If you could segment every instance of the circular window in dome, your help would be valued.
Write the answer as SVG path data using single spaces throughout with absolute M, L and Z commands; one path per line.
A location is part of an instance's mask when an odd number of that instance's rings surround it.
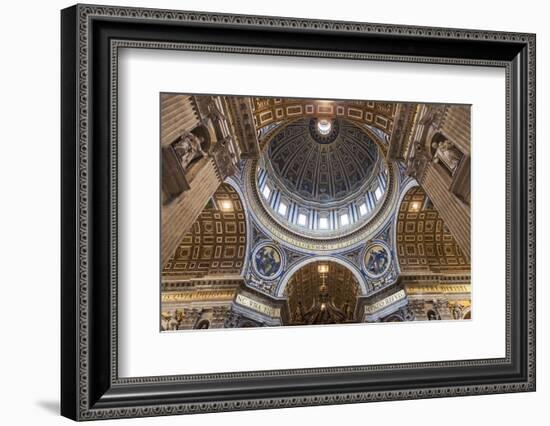
M 326 119 L 319 119 L 317 123 L 317 129 L 321 135 L 327 135 L 331 132 L 332 125 L 331 121 L 330 121 Z
M 309 124 L 310 134 L 313 140 L 320 144 L 326 145 L 327 144 L 332 144 L 336 140 L 339 135 L 340 129 L 340 120 L 336 119 L 318 118 L 311 118 Z

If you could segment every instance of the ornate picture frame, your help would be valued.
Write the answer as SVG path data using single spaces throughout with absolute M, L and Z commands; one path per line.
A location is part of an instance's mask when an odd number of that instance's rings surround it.
M 298 19 L 87 5 L 77 5 L 61 11 L 62 93 L 61 147 L 62 171 L 61 394 L 61 414 L 75 420 L 85 420 L 256 409 L 530 391 L 535 391 L 535 34 Z M 506 356 L 502 358 L 396 364 L 369 365 L 170 376 L 120 378 L 118 373 L 117 270 L 118 248 L 117 123 L 118 51 L 126 46 L 138 49 L 188 50 L 379 61 L 497 67 L 506 71 Z

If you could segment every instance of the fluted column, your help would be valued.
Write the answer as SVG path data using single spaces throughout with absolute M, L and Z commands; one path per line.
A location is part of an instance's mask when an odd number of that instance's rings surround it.
M 180 195 L 169 203 L 163 206 L 161 216 L 162 225 L 161 252 L 161 259 L 163 267 L 176 250 L 182 238 L 189 230 L 204 208 L 208 201 L 218 188 L 222 182 L 213 157 L 203 158 L 192 168 L 187 176 L 189 183 L 190 189 L 181 193 Z
M 162 167 L 163 190 L 162 209 L 162 236 L 161 259 L 163 267 L 174 253 L 183 237 L 189 230 L 208 202 L 225 178 L 234 174 L 240 157 L 240 151 L 235 140 L 235 136 L 226 118 L 225 107 L 221 97 L 203 96 L 198 97 L 170 94 L 161 96 L 161 144 L 163 148 Z
M 461 106 L 448 106 L 444 111 L 441 118 L 439 130 L 446 138 L 450 140 L 459 148 L 461 152 L 468 156 L 470 155 L 471 125 L 470 112 L 469 108 Z
M 423 176 L 419 182 L 434 205 L 460 247 L 464 255 L 469 259 L 471 251 L 470 226 L 470 207 L 451 192 L 449 191 L 450 177 L 436 164 L 429 162 L 426 166 Z
M 465 106 L 442 106 L 422 105 L 417 108 L 415 116 L 411 118 L 411 113 L 403 115 L 407 110 L 399 110 L 400 115 L 395 121 L 397 126 L 393 131 L 389 153 L 393 153 L 392 159 L 399 160 L 403 158 L 407 165 L 407 174 L 416 179 L 434 205 L 460 247 L 465 257 L 469 260 L 471 251 L 470 226 L 470 124 L 470 109 Z M 445 166 L 441 163 L 444 159 L 434 157 L 434 151 L 439 143 L 447 140 L 452 144 L 451 148 L 445 147 L 450 151 L 459 152 L 460 159 L 454 169 L 447 171 Z M 403 142 L 403 135 L 407 135 L 408 140 Z
M 200 122 L 199 114 L 194 104 L 192 96 L 185 95 L 161 94 L 160 106 L 161 110 L 160 116 L 162 133 L 161 136 L 161 145 L 165 146 L 169 145 L 179 138 L 183 133 L 196 127 Z

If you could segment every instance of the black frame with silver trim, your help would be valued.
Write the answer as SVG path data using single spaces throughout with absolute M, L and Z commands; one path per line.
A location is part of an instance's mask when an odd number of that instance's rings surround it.
M 535 391 L 535 36 L 531 34 L 284 18 L 87 5 L 77 5 L 61 11 L 62 116 L 61 121 L 62 198 L 61 367 L 61 414 L 70 418 L 82 420 L 300 406 L 527 391 Z M 506 206 L 506 354 L 505 358 L 385 365 L 374 365 L 177 376 L 118 378 L 117 361 L 117 51 L 122 47 L 306 56 L 349 59 L 503 67 L 506 71 Z

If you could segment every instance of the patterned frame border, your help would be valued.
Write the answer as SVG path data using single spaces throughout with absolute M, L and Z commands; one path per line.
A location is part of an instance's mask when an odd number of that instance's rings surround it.
M 534 390 L 535 384 L 535 116 L 535 35 L 527 34 L 359 23 L 191 12 L 78 5 L 77 9 L 78 23 L 78 54 L 77 73 L 78 105 L 77 118 L 78 148 L 77 171 L 79 189 L 77 194 L 78 210 L 77 226 L 78 274 L 77 309 L 78 326 L 77 401 L 77 418 L 81 420 L 175 414 L 315 405 L 483 394 Z M 135 408 L 90 408 L 88 383 L 89 365 L 88 304 L 88 286 L 89 266 L 88 261 L 89 231 L 88 187 L 89 179 L 88 147 L 89 76 L 88 59 L 90 20 L 95 17 L 114 17 L 155 21 L 194 22 L 280 28 L 297 28 L 334 31 L 386 34 L 400 34 L 451 39 L 494 40 L 526 43 L 528 52 L 527 92 L 529 112 L 527 119 L 528 133 L 528 178 L 527 182 L 528 224 L 527 282 L 528 306 L 527 382 L 472 386 L 453 386 L 446 388 L 409 389 L 405 390 L 355 393 L 224 401 L 192 404 L 179 403 Z M 239 47 L 225 47 L 132 41 L 112 42 L 112 50 L 115 55 L 119 47 L 170 49 L 190 48 L 202 51 L 220 51 L 232 53 L 254 53 L 277 55 L 290 55 L 394 61 L 496 66 L 506 66 L 506 81 L 508 89 L 511 83 L 509 64 L 492 61 L 414 57 L 287 50 L 283 49 L 250 49 Z M 506 171 L 507 215 L 506 316 L 507 328 L 506 361 L 510 358 L 510 278 L 510 188 L 510 93 L 507 89 L 507 160 Z M 349 371 L 409 368 L 410 364 L 359 367 L 342 367 L 300 370 L 282 370 L 259 372 L 206 375 L 210 378 L 287 375 Z M 111 377 L 114 384 L 133 383 L 167 383 L 176 381 L 204 379 L 204 376 L 171 376 L 123 379 L 118 378 L 116 353 L 114 349 Z M 111 311 L 113 344 L 116 349 L 117 324 L 116 261 L 111 264 L 113 287 Z M 437 363 L 414 363 L 415 367 L 431 366 L 484 365 L 496 363 L 501 360 L 478 360 Z M 112 189 L 111 202 L 116 206 L 117 170 L 113 166 L 111 175 Z M 111 255 L 116 259 L 117 224 L 115 219 L 112 223 Z M 116 100 L 116 68 L 112 68 L 111 91 Z M 111 112 L 111 118 L 117 121 L 116 103 Z M 113 128 L 112 137 L 115 141 L 118 133 Z M 115 146 L 112 153 L 114 159 L 117 155 Z

